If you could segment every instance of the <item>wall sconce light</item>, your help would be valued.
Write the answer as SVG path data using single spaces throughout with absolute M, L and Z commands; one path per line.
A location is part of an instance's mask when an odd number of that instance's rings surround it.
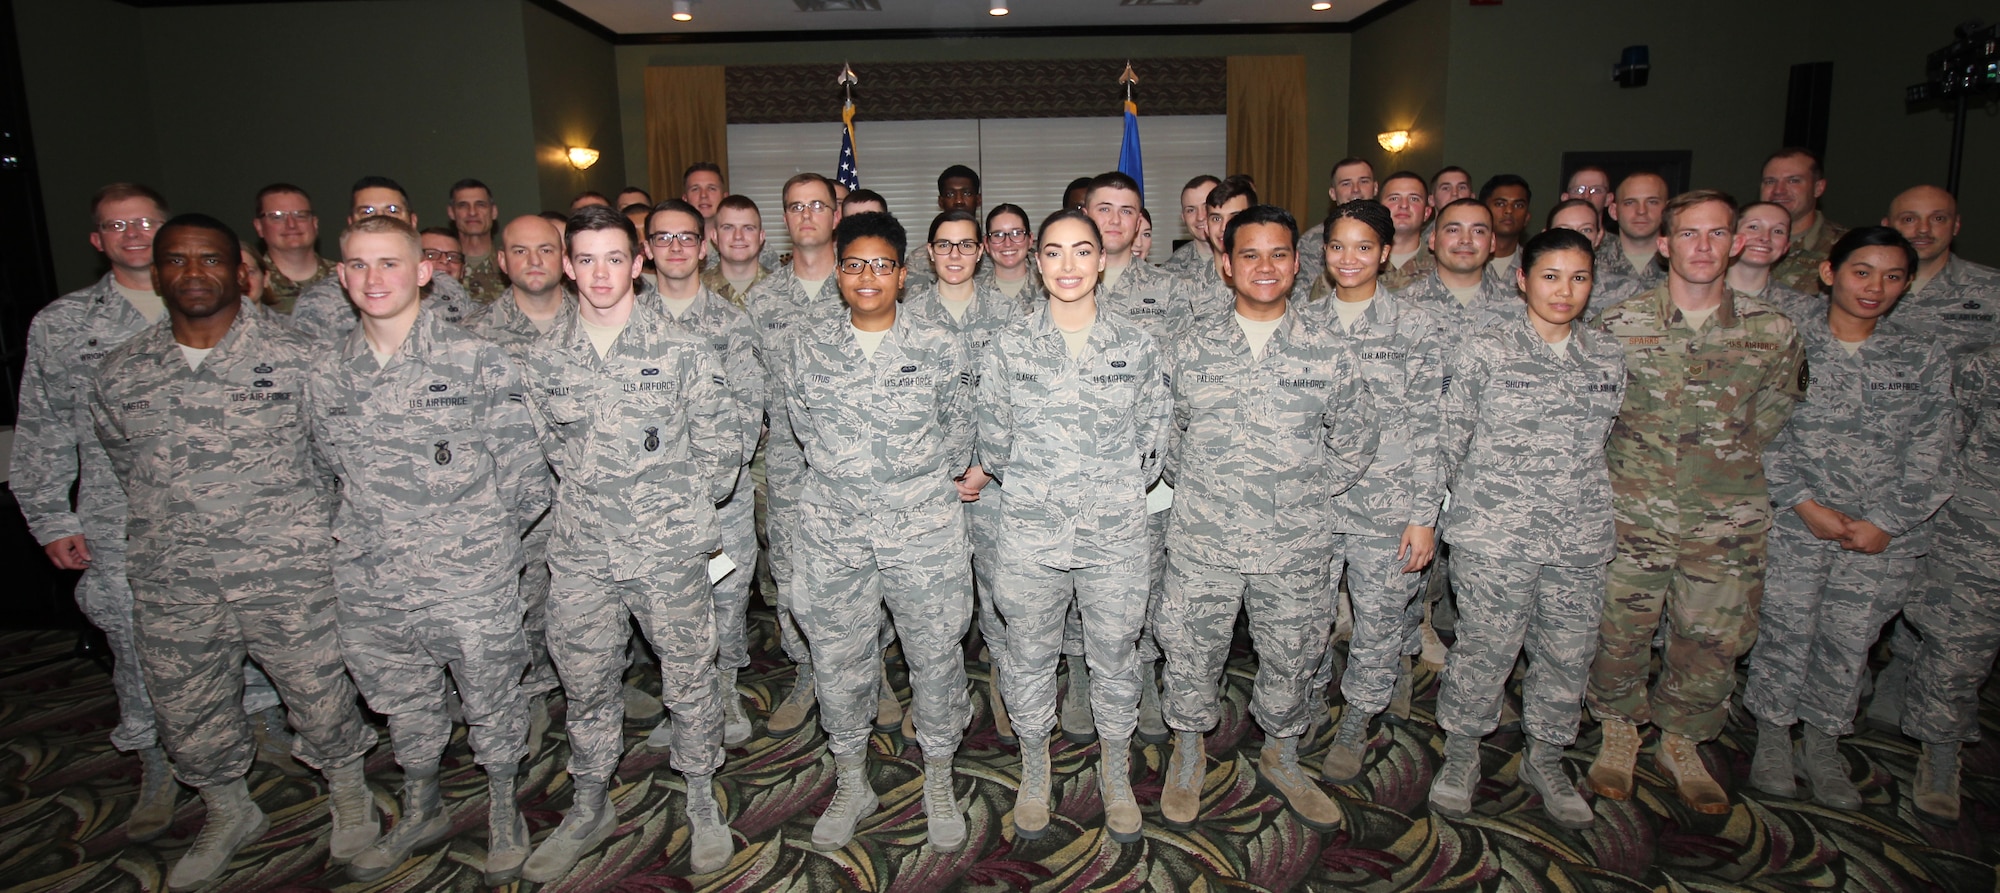
M 690 0 L 675 0 L 671 17 L 675 22 L 687 22 L 692 21 L 691 5 Z
M 1400 153 L 1409 147 L 1412 142 L 1411 132 L 1407 130 L 1396 130 L 1379 133 L 1377 137 L 1378 143 L 1382 148 L 1391 153 Z
M 589 147 L 574 146 L 567 148 L 566 155 L 571 165 L 578 170 L 587 170 L 595 164 L 601 156 L 600 151 Z
M 1007 0 L 990 0 L 989 11 L 989 16 L 1000 17 L 1008 15 L 1010 11 L 1007 4 Z
M 1333 5 L 1331 2 L 1326 2 L 1322 0 L 1322 2 L 1314 2 L 1309 7 L 1314 11 L 1327 11 L 1331 9 Z

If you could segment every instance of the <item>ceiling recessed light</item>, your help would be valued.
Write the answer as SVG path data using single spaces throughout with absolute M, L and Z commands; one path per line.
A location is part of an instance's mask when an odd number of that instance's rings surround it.
M 1007 0 L 991 0 L 989 11 L 989 15 L 999 17 L 1008 15 L 1010 11 L 1007 5 Z
M 1310 8 L 1315 11 L 1326 11 L 1331 9 L 1333 4 L 1324 0 L 1320 0 L 1320 2 L 1315 2 L 1311 4 Z
M 691 5 L 690 0 L 675 0 L 671 17 L 676 22 L 688 22 L 692 20 Z

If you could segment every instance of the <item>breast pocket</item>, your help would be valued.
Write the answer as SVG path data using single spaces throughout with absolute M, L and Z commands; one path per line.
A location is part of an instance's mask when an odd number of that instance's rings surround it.
M 419 438 L 408 447 L 416 454 L 410 458 L 421 490 L 419 494 L 431 505 L 441 507 L 477 498 L 494 465 L 481 432 L 467 429 L 438 430 Z

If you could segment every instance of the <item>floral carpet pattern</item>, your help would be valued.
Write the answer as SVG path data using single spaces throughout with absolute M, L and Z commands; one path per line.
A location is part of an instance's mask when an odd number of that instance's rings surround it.
M 621 823 L 615 836 L 549 891 L 1250 891 L 1993 891 L 2000 847 L 2000 701 L 1989 687 L 1983 719 L 1987 742 L 1966 751 L 1964 820 L 1953 830 L 1917 821 L 1908 795 L 1918 748 L 1899 734 L 1865 731 L 1842 747 L 1867 803 L 1855 814 L 1745 792 L 1753 728 L 1741 715 L 1705 754 L 1736 798 L 1728 816 L 1701 816 L 1682 806 L 1643 753 L 1638 794 L 1627 802 L 1595 799 L 1596 827 L 1576 833 L 1545 820 L 1538 798 L 1516 781 L 1520 735 L 1500 733 L 1486 741 L 1477 812 L 1462 822 L 1431 816 L 1424 802 L 1443 740 L 1432 718 L 1437 676 L 1421 670 L 1412 721 L 1375 729 L 1364 779 L 1332 790 L 1347 823 L 1330 834 L 1309 830 L 1254 782 L 1260 735 L 1245 708 L 1255 661 L 1240 640 L 1225 681 L 1226 715 L 1210 738 L 1201 823 L 1184 834 L 1159 825 L 1157 805 L 1167 748 L 1147 746 L 1134 755 L 1135 788 L 1149 818 L 1139 843 L 1116 844 L 1102 829 L 1095 748 L 1053 740 L 1058 815 L 1040 840 L 1017 840 L 1009 819 L 1019 760 L 997 742 L 983 696 L 956 765 L 971 838 L 963 852 L 939 855 L 926 846 L 918 749 L 894 733 L 874 736 L 871 769 L 882 806 L 845 850 L 823 854 L 810 848 L 811 824 L 834 790 L 832 763 L 815 726 L 783 740 L 763 736 L 762 716 L 790 687 L 792 672 L 777 649 L 769 612 L 752 612 L 754 666 L 739 677 L 760 735 L 731 752 L 717 784 L 740 851 L 721 873 L 689 878 L 681 781 L 643 743 L 645 729 L 631 724 L 614 797 Z M 117 719 L 108 677 L 92 663 L 71 660 L 24 670 L 68 652 L 73 635 L 63 632 L 0 633 L 0 889 L 12 891 L 151 891 L 164 889 L 164 875 L 198 830 L 204 810 L 186 790 L 173 829 L 151 845 L 129 843 L 122 828 L 139 780 L 138 760 L 112 750 L 106 737 Z M 358 885 L 326 865 L 328 817 L 321 783 L 258 763 L 251 776 L 252 793 L 271 818 L 270 832 L 240 854 L 213 891 L 461 891 L 481 889 L 487 793 L 460 730 L 446 758 L 444 790 L 455 836 L 384 879 Z M 557 823 L 570 796 L 560 718 L 520 783 L 525 811 L 537 838 Z M 392 816 L 400 780 L 384 737 L 367 764 L 378 804 Z M 1597 747 L 1589 724 L 1569 758 L 1571 773 L 1580 776 Z M 1305 762 L 1313 770 L 1332 730 L 1322 725 Z M 984 686 L 984 665 L 970 665 L 976 686 Z

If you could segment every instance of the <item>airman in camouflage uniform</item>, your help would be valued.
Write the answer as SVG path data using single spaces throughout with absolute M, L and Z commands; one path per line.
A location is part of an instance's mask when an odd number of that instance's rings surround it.
M 448 191 L 447 215 L 462 246 L 464 259 L 459 276 L 469 304 L 467 312 L 495 301 L 508 286 L 495 255 L 496 235 L 494 231 L 498 210 L 490 188 L 477 179 L 467 178 L 456 181 Z
M 274 183 L 260 189 L 256 196 L 253 228 L 266 249 L 257 257 L 267 277 L 261 303 L 281 315 L 290 315 L 301 289 L 334 276 L 335 263 L 317 253 L 318 222 L 304 188 L 288 183 Z M 295 270 L 310 266 L 310 272 L 297 280 L 292 279 L 278 263 L 281 258 Z
M 293 281 L 279 269 L 267 251 L 260 258 L 260 262 L 267 275 L 264 303 L 280 314 L 290 316 L 301 292 L 317 284 L 332 279 L 337 265 L 333 260 L 316 256 L 317 266 L 314 273 L 303 281 Z
M 448 832 L 436 776 L 451 731 L 444 700 L 447 672 L 460 697 L 475 758 L 488 773 L 491 790 L 489 876 L 507 880 L 527 857 L 528 832 L 515 804 L 515 774 L 526 749 L 527 707 L 520 683 L 529 661 L 520 594 L 523 535 L 549 507 L 549 471 L 538 455 L 519 364 L 503 349 L 445 321 L 416 294 L 426 269 L 399 220 L 357 221 L 343 237 L 341 278 L 356 303 L 368 303 L 368 317 L 333 350 L 320 351 L 306 385 L 306 404 L 317 450 L 340 481 L 340 507 L 333 521 L 341 642 L 346 661 L 371 709 L 387 716 L 396 758 L 405 771 L 404 812 L 393 830 L 350 865 L 350 874 L 362 882 L 385 875 Z
M 904 280 L 898 268 L 907 243 L 901 226 L 885 214 L 871 212 L 843 218 L 835 236 L 842 268 L 836 275 L 851 315 L 820 322 L 790 340 L 782 378 L 791 424 L 808 466 L 800 498 L 794 574 L 789 595 L 797 620 L 811 647 L 823 726 L 838 769 L 838 790 L 814 829 L 814 847 L 837 850 L 850 839 L 856 822 L 874 811 L 875 796 L 866 779 L 865 754 L 878 684 L 879 633 L 885 608 L 893 622 L 910 672 L 915 731 L 925 757 L 925 808 L 933 847 L 951 852 L 965 843 L 965 826 L 951 791 L 952 761 L 970 714 L 961 644 L 974 609 L 966 513 L 954 480 L 970 467 L 974 434 L 971 401 L 974 372 L 964 340 L 940 326 L 894 308 Z M 871 357 L 856 333 L 861 322 L 889 324 Z
M 1203 761 L 1201 737 L 1219 718 L 1218 686 L 1238 610 L 1245 609 L 1259 660 L 1250 708 L 1267 735 L 1258 777 L 1277 788 L 1301 819 L 1321 829 L 1340 824 L 1340 810 L 1297 768 L 1296 745 L 1313 720 L 1307 710 L 1311 680 L 1327 643 L 1334 612 L 1328 568 L 1335 549 L 1334 498 L 1356 483 L 1370 465 L 1379 439 L 1376 411 L 1353 348 L 1319 321 L 1287 307 L 1295 273 L 1295 222 L 1280 208 L 1255 205 L 1232 219 L 1223 243 L 1236 280 L 1237 308 L 1230 316 L 1203 320 L 1167 350 L 1174 405 L 1171 450 L 1164 470 L 1176 499 L 1167 545 L 1168 585 L 1152 615 L 1153 630 L 1166 657 L 1163 704 L 1175 741 L 1161 808 L 1167 822 L 1184 827 L 1197 817 Z M 1274 305 L 1280 315 L 1260 352 L 1245 331 L 1252 313 L 1268 314 Z
M 1781 149 L 1771 155 L 1762 168 L 1759 200 L 1782 205 L 1792 215 L 1791 250 L 1772 270 L 1772 278 L 1796 291 L 1809 295 L 1821 294 L 1820 270 L 1832 246 L 1849 229 L 1828 219 L 1819 206 L 1819 199 L 1827 185 L 1820 158 L 1809 150 L 1796 147 Z
M 1618 528 L 1618 553 L 1612 564 L 1588 695 L 1591 710 L 1604 726 L 1606 741 L 1590 771 L 1592 788 L 1617 800 L 1629 795 L 1641 724 L 1655 723 L 1665 734 L 1659 755 L 1678 767 L 1679 792 L 1690 805 L 1706 813 L 1728 812 L 1728 796 L 1703 769 L 1696 746 L 1720 733 L 1735 680 L 1734 665 L 1756 636 L 1756 606 L 1762 597 L 1770 507 L 1761 453 L 1790 416 L 1800 391 L 1800 348 L 1794 324 L 1776 309 L 1729 289 L 1723 278 L 1735 227 L 1735 207 L 1720 193 L 1697 191 L 1670 201 L 1661 238 L 1671 267 L 1668 284 L 1614 306 L 1600 317 L 1601 325 L 1624 344 L 1630 380 L 1608 450 Z M 1707 293 L 1717 301 L 1705 323 L 1680 308 L 1677 294 L 1698 302 Z M 1663 628 L 1666 641 L 1658 681 L 1649 686 L 1654 637 Z
M 1970 261 L 1954 252 L 1935 276 L 1916 285 L 1902 301 L 1896 318 L 1905 328 L 1942 338 L 1954 352 L 1974 350 L 2000 340 L 2000 270 Z
M 320 343 L 340 343 L 358 326 L 359 316 L 336 277 L 310 284 L 302 291 L 294 305 L 290 321 L 294 328 Z M 424 299 L 433 305 L 433 313 L 448 323 L 459 324 L 479 306 L 471 300 L 463 286 L 447 274 L 437 272 L 424 290 Z
M 1742 703 L 1760 724 L 1754 784 L 1777 796 L 1792 796 L 1794 768 L 1804 769 L 1817 801 L 1834 808 L 1857 809 L 1861 802 L 1835 749 L 1838 737 L 1852 733 L 1869 650 L 1886 622 L 1901 610 L 1917 578 L 1918 558 L 1930 550 L 1930 518 L 1951 494 L 1956 429 L 1949 356 L 1943 343 L 1890 322 L 1881 323 L 1851 355 L 1823 315 L 1795 320 L 1806 355 L 1805 399 L 1763 455 L 1772 506 L 1781 508 L 1769 537 L 1770 567 Z M 1811 508 L 1831 509 L 1886 534 L 1879 548 L 1851 544 L 1845 526 L 1824 532 L 1805 516 Z M 1791 727 L 1802 719 L 1803 766 L 1793 766 Z
M 161 229 L 154 256 L 156 285 L 171 304 L 169 316 L 108 355 L 92 385 L 88 406 L 98 439 L 128 500 L 126 569 L 136 600 L 136 651 L 181 780 L 200 790 L 209 812 L 201 834 L 168 876 L 173 889 L 189 889 L 218 875 L 238 848 L 260 836 L 269 825 L 243 781 L 257 749 L 241 706 L 245 656 L 254 656 L 277 682 L 296 727 L 295 756 L 324 773 L 332 788 L 333 858 L 338 865 L 368 846 L 379 830 L 360 759 L 376 740 L 354 705 L 354 690 L 341 665 L 327 537 L 333 499 L 332 479 L 312 455 L 298 407 L 311 351 L 310 342 L 243 304 L 236 285 L 241 253 L 234 234 L 212 217 L 185 214 Z M 177 344 L 181 339 L 208 346 L 195 354 Z
M 1607 562 L 1613 557 L 1612 484 L 1605 462 L 1605 440 L 1626 388 L 1624 358 L 1616 341 L 1579 321 L 1584 306 L 1574 306 L 1561 341 L 1552 340 L 1547 328 L 1564 314 L 1533 308 L 1523 320 L 1486 328 L 1455 347 L 1445 384 L 1441 449 L 1451 497 L 1440 526 L 1453 551 L 1449 574 L 1460 614 L 1438 701 L 1438 722 L 1448 732 L 1441 765 L 1429 797 L 1432 808 L 1454 818 L 1467 815 L 1479 774 L 1478 743 L 1498 726 L 1503 687 L 1524 647 L 1528 660 L 1521 696 L 1523 727 L 1530 739 L 1522 774 L 1542 795 L 1549 814 L 1566 827 L 1588 826 L 1591 813 L 1560 768 L 1560 752 L 1575 741 L 1588 658 L 1595 646 Z M 1528 275 L 1542 274 L 1543 257 L 1577 255 L 1588 265 L 1588 240 L 1560 228 L 1540 235 L 1519 249 Z M 1587 301 L 1589 280 L 1557 300 Z
M 2000 411 L 2000 345 L 1987 345 L 1959 358 L 1954 387 L 1964 439 L 1958 459 L 1956 492 L 1935 518 L 1932 552 L 1920 571 L 1921 594 L 1904 612 L 1921 641 L 1914 654 L 1898 655 L 1911 660 L 1907 706 L 1901 718 L 1901 730 L 1923 744 L 1913 801 L 1919 817 L 1945 824 L 1955 824 L 1960 814 L 1960 747 L 1979 740 L 1979 692 L 2000 650 L 2000 546 Z

